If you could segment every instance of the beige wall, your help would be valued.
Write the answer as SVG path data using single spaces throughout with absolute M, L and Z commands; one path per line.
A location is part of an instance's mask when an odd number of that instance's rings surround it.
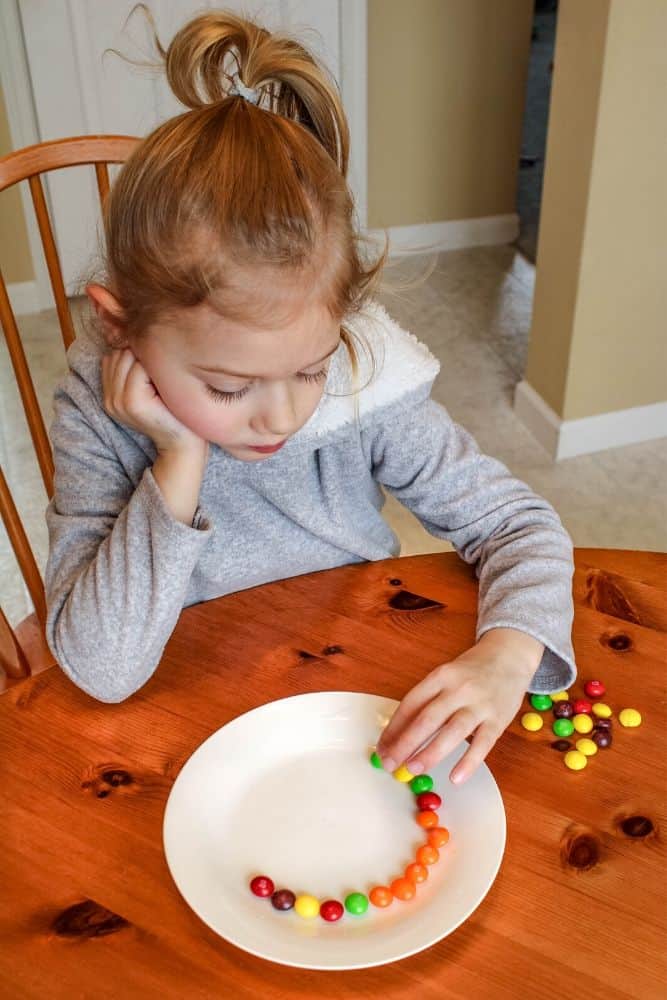
M 644 0 L 629 5 L 625 0 L 561 0 L 559 13 L 538 256 L 534 309 L 526 379 L 563 419 L 572 419 L 659 402 L 667 398 L 667 302 L 665 277 L 667 217 L 667 132 L 664 105 L 667 88 L 667 4 L 662 0 Z
M 10 189 L 0 192 L 0 269 L 7 284 L 34 280 L 34 270 L 29 247 L 19 188 L 15 186 Z M 12 147 L 2 87 L 0 87 L 0 157 L 12 152 Z
M 368 0 L 368 123 L 368 225 L 375 228 L 476 218 L 515 212 L 522 125 L 532 21 L 533 0 L 375 0 Z

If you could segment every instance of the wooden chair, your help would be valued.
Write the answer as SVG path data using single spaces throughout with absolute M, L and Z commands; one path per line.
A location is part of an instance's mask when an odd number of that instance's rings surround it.
M 111 135 L 74 137 L 40 143 L 11 153 L 0 159 L 0 192 L 24 180 L 28 180 L 56 305 L 65 351 L 76 338 L 41 180 L 41 174 L 60 168 L 94 164 L 101 206 L 109 191 L 108 163 L 123 163 L 141 139 L 136 137 Z M 52 665 L 54 661 L 46 643 L 44 632 L 46 609 L 43 581 L 4 474 L 0 467 L 0 513 L 21 572 L 34 606 L 34 611 L 13 629 L 0 607 L 0 691 Z M 0 318 L 37 459 L 48 498 L 52 498 L 54 469 L 52 451 L 3 277 L 0 269 Z

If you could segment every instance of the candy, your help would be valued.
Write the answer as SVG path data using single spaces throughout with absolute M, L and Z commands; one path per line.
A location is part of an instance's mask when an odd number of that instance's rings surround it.
M 410 783 L 411 790 L 417 795 L 432 790 L 434 783 L 432 777 L 426 774 L 415 776 Z
M 592 710 L 592 706 L 591 702 L 585 699 L 578 699 L 574 701 L 573 706 L 574 714 L 585 714 L 590 715 Z
M 388 906 L 393 902 L 394 897 L 390 888 L 385 886 L 376 886 L 370 891 L 369 896 L 370 900 L 373 905 L 379 908 L 384 908 Z
M 574 723 L 569 719 L 563 718 L 561 719 L 556 719 L 552 726 L 553 732 L 560 737 L 569 737 L 574 731 Z
M 561 739 L 554 741 L 550 744 L 552 748 L 560 752 L 564 752 L 572 748 L 571 742 L 565 739 Z
M 568 699 L 555 704 L 553 708 L 553 714 L 555 718 L 572 718 L 574 714 L 574 709 L 572 704 Z
M 586 767 L 587 763 L 587 758 L 584 754 L 577 750 L 570 750 L 564 756 L 564 762 L 569 769 L 576 770 L 580 770 Z
M 438 826 L 439 822 L 438 814 L 434 811 L 430 810 L 425 810 L 418 813 L 416 818 L 418 823 L 422 828 L 426 829 Z
M 436 792 L 429 792 L 421 793 L 417 798 L 417 805 L 420 810 L 437 810 L 442 804 L 442 799 Z
M 427 880 L 429 873 L 428 868 L 423 865 L 415 863 L 410 863 L 405 870 L 405 877 L 416 884 L 422 883 Z
M 594 725 L 594 730 L 603 730 L 610 731 L 612 728 L 612 720 L 609 718 L 597 718 Z
M 593 714 L 599 718 L 603 718 L 606 719 L 612 717 L 612 709 L 606 704 L 598 702 L 598 703 L 593 704 L 592 709 Z
M 374 750 L 370 756 L 370 761 L 373 767 L 380 769 L 383 769 L 383 764 L 381 759 L 377 752 Z
M 584 684 L 584 691 L 589 698 L 595 698 L 602 697 L 605 693 L 605 688 L 600 680 L 590 680 Z
M 530 702 L 533 707 L 539 711 L 545 711 L 552 707 L 552 700 L 550 696 L 542 694 L 532 694 L 530 697 Z
M 368 899 L 363 893 L 355 892 L 348 895 L 345 900 L 345 907 L 350 914 L 359 915 L 365 913 L 368 907 Z
M 438 848 L 446 844 L 449 840 L 450 834 L 446 827 L 436 827 L 428 831 L 427 838 L 428 844 L 434 848 Z
M 416 893 L 416 888 L 414 882 L 407 878 L 402 877 L 394 880 L 391 884 L 391 890 L 395 898 L 404 901 L 412 900 Z
M 295 897 L 294 893 L 286 889 L 275 891 L 270 899 L 275 909 L 284 911 L 292 908 L 295 903 Z
M 257 876 L 250 881 L 250 890 L 258 897 L 267 897 L 273 895 L 275 887 L 272 880 L 266 876 Z
M 436 863 L 439 859 L 439 851 L 434 847 L 429 844 L 424 844 L 417 850 L 416 854 L 417 862 L 423 865 L 431 865 Z
M 596 728 L 591 735 L 592 739 L 599 748 L 607 748 L 611 746 L 612 740 L 611 732 L 603 730 L 599 730 Z
M 301 917 L 305 919 L 310 919 L 316 917 L 320 912 L 320 903 L 318 899 L 308 894 L 302 894 L 297 897 L 294 903 L 295 912 Z
M 576 741 L 576 749 L 587 757 L 595 755 L 598 751 L 598 746 L 591 738 L 583 738 Z
M 631 708 L 627 708 L 620 711 L 619 716 L 619 720 L 622 726 L 634 728 L 641 725 L 642 719 L 640 712 Z
M 404 764 L 400 766 L 400 767 L 393 772 L 393 777 L 400 782 L 406 783 L 411 781 L 414 777 Z
M 569 699 L 569 693 L 565 691 L 561 691 L 553 694 L 550 696 L 553 702 L 557 702 L 567 700 Z
M 593 721 L 589 715 L 581 713 L 582 714 L 577 714 L 573 717 L 572 722 L 574 728 L 578 733 L 585 734 L 590 733 L 593 728 Z
M 343 916 L 344 908 L 342 904 L 336 900 L 325 900 L 320 907 L 320 915 L 326 922 L 334 922 L 338 920 Z
M 533 712 L 529 712 L 522 715 L 521 720 L 521 724 L 527 731 L 537 731 L 541 729 L 543 725 L 543 720 L 541 716 Z

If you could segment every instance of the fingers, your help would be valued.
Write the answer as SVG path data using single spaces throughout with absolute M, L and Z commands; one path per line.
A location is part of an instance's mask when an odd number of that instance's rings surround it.
M 421 770 L 426 770 L 427 762 L 433 760 L 433 754 L 421 749 L 448 721 L 453 714 L 462 706 L 460 691 L 442 691 L 437 697 L 433 698 L 408 722 L 398 732 L 389 744 L 383 735 L 381 742 L 385 749 L 385 756 L 378 750 L 386 770 L 393 770 L 403 761 L 413 774 L 421 773 L 418 764 L 425 763 Z M 414 756 L 413 767 L 408 766 L 407 761 Z
M 401 733 L 410 725 L 420 711 L 439 694 L 442 694 L 443 681 L 441 666 L 428 675 L 405 695 L 380 737 L 376 750 L 383 761 L 385 754 L 392 759 L 384 763 L 391 765 L 395 761 L 402 762 L 403 758 L 397 757 L 396 742 Z M 420 744 L 413 742 L 409 750 L 415 750 Z M 443 720 L 441 716 L 437 725 L 442 725 Z M 389 765 L 388 770 L 394 770 Z
M 479 720 L 473 711 L 467 707 L 462 707 L 450 716 L 447 722 L 424 749 L 419 750 L 413 759 L 406 759 L 406 767 L 413 774 L 422 773 L 432 768 L 460 744 L 462 740 L 469 736 L 479 724 Z
M 484 760 L 498 739 L 500 732 L 493 724 L 487 722 L 480 725 L 476 731 L 468 749 L 450 773 L 449 777 L 452 782 L 459 784 L 470 778 L 477 768 Z

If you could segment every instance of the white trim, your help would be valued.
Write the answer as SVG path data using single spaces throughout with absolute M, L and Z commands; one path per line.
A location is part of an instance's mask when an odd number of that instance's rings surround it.
M 17 150 L 41 142 L 40 137 L 24 43 L 18 0 L 5 0 L 0 6 L 0 77 L 4 93 L 10 135 L 13 149 Z M 29 311 L 37 311 L 54 307 L 55 303 L 50 283 L 41 239 L 27 182 L 17 185 L 20 193 L 35 277 L 31 282 L 18 283 L 8 289 L 10 298 L 16 298 L 20 306 L 26 302 L 30 295 L 35 295 Z M 45 184 L 45 196 L 50 212 L 49 193 Z M 34 292 L 25 291 L 24 286 L 34 285 Z
M 656 439 L 667 436 L 667 402 L 663 402 L 630 408 L 572 420 L 562 420 L 525 379 L 516 385 L 514 401 L 514 412 L 556 462 L 562 459 Z
M 511 243 L 519 235 L 519 218 L 516 213 L 505 215 L 447 221 L 409 226 L 388 227 L 387 232 L 390 239 L 390 256 L 401 256 L 432 251 L 442 252 L 470 247 Z M 384 241 L 384 230 L 371 230 L 367 233 L 383 245 Z
M 368 71 L 367 48 L 367 0 L 339 0 L 340 23 L 340 83 L 342 98 L 350 133 L 349 185 L 353 193 L 360 229 L 365 230 L 367 225 L 368 155 Z

